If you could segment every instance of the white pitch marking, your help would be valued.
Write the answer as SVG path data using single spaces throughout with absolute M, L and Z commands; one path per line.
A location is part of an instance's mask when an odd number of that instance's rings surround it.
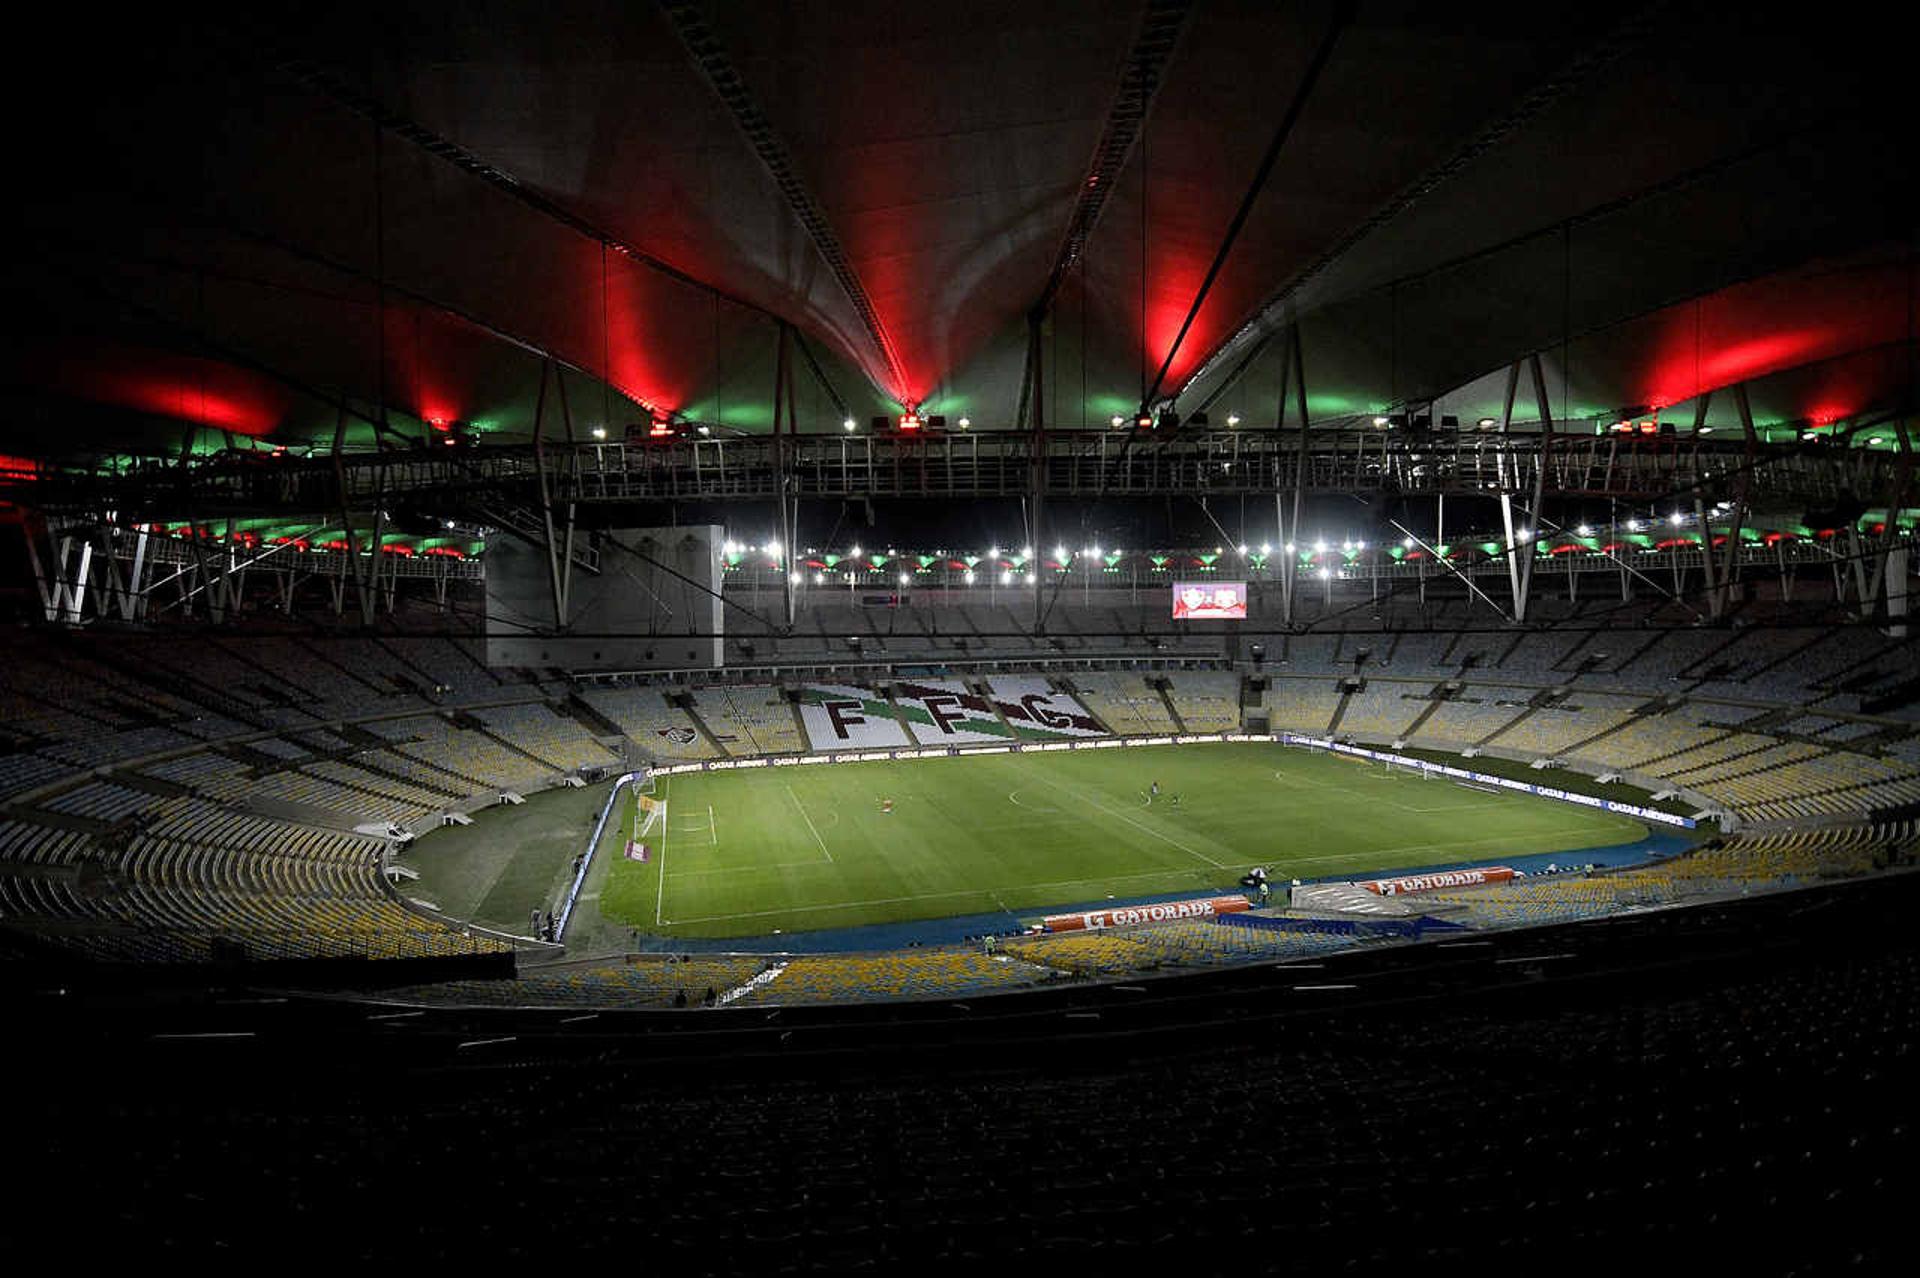
M 1044 775 L 1036 774 L 1041 781 L 1082 799 L 1102 811 L 1166 842 L 1184 852 L 1221 870 L 1227 870 L 1228 866 L 1149 826 L 1144 825 L 1123 813 L 1100 803 L 1096 800 Z
M 783 786 L 792 799 L 826 858 L 828 863 L 832 863 L 834 859 L 808 813 L 790 785 Z
M 682 878 L 689 877 L 757 872 L 787 868 L 816 868 L 826 863 L 818 861 L 809 860 L 800 862 L 757 864 L 714 868 L 691 871 L 682 871 Z
M 1059 814 L 1061 810 L 1049 807 L 1041 807 L 1022 802 L 1017 796 L 1021 791 L 1017 789 L 1009 792 L 1008 799 L 1014 805 L 1030 811 Z
M 661 925 L 664 898 L 665 868 L 670 823 L 663 812 L 660 857 L 660 861 L 657 871 L 658 883 L 656 905 L 656 926 Z M 665 804 L 670 788 L 671 776 L 663 781 L 661 788 L 661 803 Z

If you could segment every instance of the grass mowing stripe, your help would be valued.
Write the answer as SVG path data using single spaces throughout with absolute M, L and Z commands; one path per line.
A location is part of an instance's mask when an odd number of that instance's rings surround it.
M 864 901 L 855 901 L 713 916 L 677 921 L 676 925 L 692 925 L 733 919 L 816 912 L 976 895 L 998 899 L 990 888 L 968 888 L 949 892 L 920 894 Z M 1101 884 L 1181 875 L 1189 872 L 1174 870 L 1157 870 L 1133 875 L 1111 876 L 1104 875 L 1098 880 L 1082 879 L 1020 885 L 1029 890 L 1067 887 L 1091 883 Z M 1001 910 L 1011 913 L 1002 903 Z
M 1226 865 L 1191 848 L 1167 835 L 1142 824 L 1123 813 L 1108 807 L 1087 795 L 1081 793 L 1062 783 L 1041 774 L 1040 780 L 1066 792 L 1073 797 L 1081 798 L 1103 812 L 1168 843 L 1182 851 L 1222 870 L 1230 869 Z
M 674 921 L 665 918 L 663 885 L 646 880 L 666 867 L 625 862 L 614 852 L 596 915 L 610 924 L 678 937 L 751 937 L 782 930 L 903 922 L 1006 908 L 1033 915 L 1108 896 L 1228 889 L 1244 865 L 1264 865 L 1272 877 L 1355 877 L 1512 854 L 1581 849 L 1644 837 L 1642 825 L 1597 811 L 1525 796 L 1480 795 L 1452 786 L 1410 791 L 1408 778 L 1279 745 L 1227 743 L 1049 754 L 958 756 L 675 775 L 672 796 L 694 825 L 715 829 L 720 808 L 729 813 L 729 838 L 712 849 L 682 828 Z M 1183 798 L 1179 809 L 1135 806 L 1152 781 Z M 882 814 L 874 795 L 895 798 L 893 813 Z M 610 830 L 603 854 L 625 833 Z

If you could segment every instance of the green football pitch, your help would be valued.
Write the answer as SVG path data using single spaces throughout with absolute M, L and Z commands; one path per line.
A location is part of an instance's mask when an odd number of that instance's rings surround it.
M 665 807 L 645 836 L 650 860 L 635 863 L 620 854 L 634 823 L 634 796 L 626 795 L 596 854 L 608 865 L 597 907 L 610 923 L 672 937 L 741 937 L 1006 910 L 1028 916 L 1084 901 L 1232 887 L 1255 864 L 1281 881 L 1633 842 L 1646 828 L 1625 816 L 1508 792 L 1488 792 L 1348 758 L 1267 744 L 1218 744 L 990 755 L 693 773 L 660 778 L 653 797 Z

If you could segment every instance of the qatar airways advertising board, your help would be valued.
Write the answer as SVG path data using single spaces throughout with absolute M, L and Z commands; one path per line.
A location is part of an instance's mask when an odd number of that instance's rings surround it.
M 1173 620 L 1243 619 L 1247 618 L 1247 587 L 1244 581 L 1211 581 L 1207 582 L 1176 582 L 1173 587 Z

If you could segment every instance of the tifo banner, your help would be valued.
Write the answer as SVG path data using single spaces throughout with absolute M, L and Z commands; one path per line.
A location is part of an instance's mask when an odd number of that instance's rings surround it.
M 699 739 L 698 731 L 690 725 L 655 729 L 657 735 L 669 744 L 682 748 L 694 746 Z
M 799 697 L 801 715 L 811 746 L 816 749 L 883 748 L 910 745 L 906 730 L 894 718 L 886 700 L 870 690 L 850 686 L 815 684 L 802 687 Z
M 1358 886 L 1379 895 L 1390 896 L 1510 881 L 1518 877 L 1518 872 L 1509 867 L 1494 866 L 1373 880 L 1358 881 Z
M 1041 922 L 1048 932 L 1094 930 L 1168 922 L 1192 918 L 1210 918 L 1225 914 L 1247 911 L 1252 907 L 1246 897 L 1234 895 L 1191 899 L 1136 906 L 1116 907 L 1095 911 L 1047 916 Z
M 910 731 L 920 743 L 934 745 L 1007 741 L 1010 734 L 1007 725 L 1003 724 L 989 701 L 968 691 L 960 681 L 946 679 L 900 680 L 894 687 L 894 699 Z
M 999 710 L 1018 739 L 1039 741 L 1102 736 L 1108 735 L 1072 696 L 1051 689 L 1044 679 L 996 676 L 988 684 Z

